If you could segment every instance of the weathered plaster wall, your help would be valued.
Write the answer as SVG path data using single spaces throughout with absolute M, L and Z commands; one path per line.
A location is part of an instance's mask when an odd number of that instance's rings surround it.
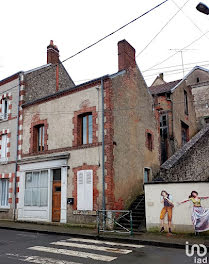
M 156 174 L 159 168 L 159 141 L 153 109 L 153 101 L 142 76 L 138 68 L 129 68 L 127 73 L 116 77 L 112 79 L 113 93 L 112 99 L 114 108 L 113 115 L 113 119 L 114 135 L 113 139 L 114 143 L 114 164 L 114 193 L 116 201 L 120 200 L 121 202 L 118 206 L 125 206 L 126 209 L 137 195 L 138 195 L 143 191 L 144 173 L 144 168 L 147 167 L 152 169 L 153 176 Z M 146 145 L 146 130 L 153 134 L 153 150 L 149 151 Z

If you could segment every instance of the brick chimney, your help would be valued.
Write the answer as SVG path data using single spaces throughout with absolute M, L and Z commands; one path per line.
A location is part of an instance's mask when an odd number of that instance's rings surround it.
M 47 48 L 47 64 L 50 63 L 55 64 L 59 63 L 59 51 L 56 45 L 54 45 L 53 40 L 51 40 L 49 46 Z
M 135 49 L 125 40 L 123 40 L 118 42 L 118 71 L 125 70 L 123 69 L 128 69 L 130 67 L 134 67 L 136 66 L 135 55 Z

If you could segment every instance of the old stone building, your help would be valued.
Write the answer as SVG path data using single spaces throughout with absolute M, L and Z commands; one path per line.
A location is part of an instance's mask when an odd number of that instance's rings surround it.
M 104 76 L 74 87 L 67 87 L 63 90 L 23 104 L 23 140 L 19 146 L 22 151 L 22 156 L 18 163 L 18 190 L 17 197 L 18 219 L 23 220 L 55 222 L 88 223 L 96 222 L 96 210 L 101 209 L 102 205 L 103 194 L 105 198 L 106 209 L 126 209 L 131 203 L 143 190 L 143 183 L 152 180 L 158 171 L 160 163 L 159 156 L 159 139 L 153 107 L 153 101 L 141 73 L 136 64 L 135 57 L 135 49 L 125 40 L 118 42 L 118 73 Z M 102 156 L 103 118 L 103 95 L 104 97 L 104 164 Z
M 185 77 L 188 86 L 189 85 L 190 85 L 192 89 L 192 93 L 194 97 L 194 102 L 196 114 L 197 124 L 199 129 L 203 128 L 205 124 L 209 123 L 209 70 L 199 66 L 196 66 Z
M 209 179 L 209 137 L 209 125 L 207 124 L 203 129 L 199 131 L 196 135 L 161 166 L 160 174 L 160 178 L 165 181 L 171 182 L 190 181 L 208 181 Z
M 163 163 L 170 157 L 180 148 L 194 136 L 197 132 L 196 117 L 191 87 L 187 83 L 185 79 L 175 81 L 166 83 L 163 79 L 161 75 L 153 84 L 149 89 L 153 97 L 155 104 L 156 117 L 158 124 L 158 130 L 160 135 L 161 155 L 161 163 Z
M 14 219 L 15 217 L 16 205 L 18 201 L 16 194 L 19 190 L 17 186 L 18 185 L 17 168 L 17 162 L 21 157 L 22 150 L 21 146 L 23 139 L 22 126 L 23 122 L 22 109 L 22 104 L 39 98 L 45 95 L 54 93 L 67 87 L 73 87 L 74 83 L 59 60 L 59 51 L 52 41 L 47 48 L 47 64 L 38 68 L 24 72 L 19 72 L 5 79 L 0 81 L 0 219 Z

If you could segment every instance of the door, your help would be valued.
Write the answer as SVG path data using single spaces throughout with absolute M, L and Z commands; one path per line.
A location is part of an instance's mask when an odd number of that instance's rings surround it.
M 53 182 L 52 199 L 52 221 L 55 222 L 60 222 L 60 218 L 61 204 L 61 169 L 54 169 L 53 172 Z

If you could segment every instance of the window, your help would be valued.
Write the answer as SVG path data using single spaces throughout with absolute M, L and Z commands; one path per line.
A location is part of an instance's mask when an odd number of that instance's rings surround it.
M 147 141 L 148 145 L 147 146 L 150 151 L 154 150 L 153 149 L 153 141 L 152 134 L 151 133 L 147 133 Z
M 200 81 L 199 77 L 198 76 L 196 80 L 198 84 Z
M 44 125 L 37 125 L 39 126 L 34 126 L 34 130 L 33 145 L 33 151 L 36 152 L 44 151 Z
M 0 151 L 1 155 L 1 160 L 6 160 L 7 156 L 7 135 L 5 134 L 4 133 L 1 137 L 1 153 Z
M 82 170 L 77 172 L 77 210 L 93 210 L 93 171 L 91 170 Z
M 25 193 L 24 202 L 25 206 L 48 206 L 48 171 L 36 171 L 34 172 L 28 172 L 26 173 L 25 182 Z
M 188 100 L 187 93 L 188 92 L 184 91 L 184 110 L 186 115 L 188 115 Z
M 149 182 L 151 179 L 151 169 L 149 168 L 144 168 L 144 183 Z
M 8 198 L 9 180 L 7 179 L 1 179 L 0 182 L 0 207 L 8 207 Z
M 92 117 L 92 113 L 88 113 L 84 115 L 82 115 L 80 116 L 81 128 L 81 142 L 82 146 L 84 144 L 91 144 L 93 140 L 93 132 Z
M 160 117 L 160 137 L 161 143 L 160 141 L 161 145 L 161 163 L 164 163 L 168 158 L 168 119 L 167 114 L 161 114 Z
M 181 124 L 182 138 L 182 146 L 186 144 L 189 140 L 189 126 L 182 122 Z
M 6 98 L 2 100 L 2 119 L 7 119 L 8 117 L 8 98 L 7 100 Z

